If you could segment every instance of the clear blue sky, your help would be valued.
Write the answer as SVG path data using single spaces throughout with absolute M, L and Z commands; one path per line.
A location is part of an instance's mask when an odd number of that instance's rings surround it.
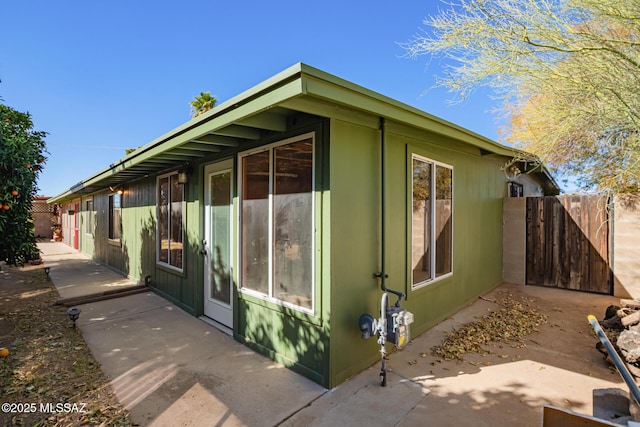
M 49 158 L 39 181 L 40 194 L 53 197 L 125 155 L 123 150 L 141 146 L 190 119 L 189 102 L 201 91 L 210 91 L 221 102 L 298 62 L 303 62 L 448 120 L 492 139 L 497 140 L 498 118 L 491 113 L 492 101 L 486 93 L 478 92 L 462 104 L 449 105 L 453 95 L 442 88 L 423 93 L 434 85 L 434 75 L 442 73 L 439 60 L 401 58 L 403 51 L 397 44 L 408 40 L 423 27 L 422 20 L 443 5 L 437 1 L 328 1 L 318 2 L 292 1 L 154 1 L 140 0 L 80 1 L 22 0 L 3 3 L 0 13 L 0 96 L 8 106 L 32 113 L 36 129 L 48 132 L 47 142 Z

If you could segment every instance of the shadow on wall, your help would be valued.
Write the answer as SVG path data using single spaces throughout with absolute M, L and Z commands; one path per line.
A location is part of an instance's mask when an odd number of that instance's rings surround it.
M 317 382 L 324 387 L 329 387 L 329 339 L 328 328 L 324 325 L 316 325 L 300 319 L 300 313 L 284 306 L 278 306 L 278 310 L 271 310 L 247 300 L 240 298 L 239 303 L 240 333 L 246 341 L 246 344 L 257 351 L 267 355 L 295 371 Z
M 154 282 L 155 276 L 154 278 L 156 251 L 156 221 L 153 215 L 150 212 L 147 217 L 143 220 L 141 224 L 139 237 L 140 239 L 138 243 L 140 247 L 139 252 L 139 258 L 140 262 L 137 273 L 140 281 L 145 282 L 145 279 L 148 275 L 152 284 Z
M 613 273 L 610 267 L 609 226 L 609 201 L 606 196 L 570 196 L 530 197 L 526 199 L 526 284 L 607 294 L 612 294 L 613 289 L 612 277 Z
M 504 199 L 503 279 L 506 283 L 524 284 L 575 290 L 613 295 L 624 298 L 640 298 L 640 245 L 637 237 L 640 233 L 640 195 L 636 194 L 615 195 L 612 201 L 604 196 L 585 195 L 515 198 Z
M 107 192 L 101 192 L 93 196 L 94 221 L 93 228 L 93 258 L 99 262 L 104 264 L 129 276 L 129 252 L 125 240 L 121 238 L 122 232 L 122 221 L 116 228 L 119 234 L 113 234 L 113 228 L 111 223 L 113 219 L 111 215 L 109 200 L 110 194 Z
M 183 234 L 173 234 L 172 239 L 166 239 L 162 236 L 157 237 L 157 230 L 158 224 L 153 213 L 155 206 L 148 206 L 144 218 L 137 221 L 136 226 L 139 231 L 136 241 L 132 243 L 130 248 L 131 254 L 138 254 L 136 258 L 131 259 L 131 267 L 134 278 L 144 284 L 148 276 L 152 287 L 165 298 L 169 300 L 190 314 L 195 316 L 201 314 L 202 297 L 202 269 L 199 259 L 199 239 L 197 235 Z M 158 238 L 162 238 L 162 251 L 158 254 L 159 246 Z

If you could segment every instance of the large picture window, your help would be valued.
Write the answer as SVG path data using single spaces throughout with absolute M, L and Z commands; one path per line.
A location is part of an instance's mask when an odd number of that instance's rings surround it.
M 241 236 L 241 288 L 275 299 L 283 303 L 313 311 L 313 229 L 314 143 L 312 135 L 301 139 L 285 141 L 254 153 L 243 154 L 240 158 L 241 172 L 240 176 L 241 200 L 240 216 Z
M 109 232 L 108 236 L 110 240 L 120 240 L 121 234 L 121 204 L 122 198 L 121 194 L 115 194 L 109 195 Z
M 412 159 L 412 166 L 411 249 L 412 284 L 415 288 L 452 273 L 452 209 L 453 169 L 449 166 L 445 165 L 414 155 Z
M 157 190 L 158 226 L 157 232 L 158 258 L 158 262 L 182 270 L 183 266 L 183 242 L 184 238 L 183 215 L 184 190 L 183 185 L 178 182 L 178 173 L 163 176 L 158 179 Z

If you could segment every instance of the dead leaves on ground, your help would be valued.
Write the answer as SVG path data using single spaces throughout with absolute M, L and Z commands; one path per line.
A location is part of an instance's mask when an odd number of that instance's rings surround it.
M 477 353 L 484 354 L 488 352 L 482 346 L 492 342 L 513 342 L 516 346 L 523 345 L 520 341 L 527 335 L 538 331 L 539 325 L 547 322 L 548 316 L 539 313 L 524 302 L 514 299 L 510 294 L 494 302 L 505 307 L 487 315 L 474 322 L 466 324 L 448 334 L 442 344 L 432 349 L 433 354 L 447 360 L 464 360 L 464 355 L 470 353 Z M 506 354 L 499 357 L 507 358 Z
M 0 318 L 12 325 L 13 330 L 2 338 L 1 345 L 10 348 L 10 356 L 0 360 L 0 393 L 2 403 L 35 404 L 38 410 L 33 413 L 0 413 L 0 425 L 37 425 L 44 426 L 93 425 L 131 425 L 127 413 L 118 402 L 98 364 L 92 356 L 79 330 L 73 328 L 64 308 L 54 304 L 58 295 L 42 269 L 26 270 L 12 267 L 3 269 L 0 285 Z M 40 412 L 40 404 L 87 404 L 83 412 Z

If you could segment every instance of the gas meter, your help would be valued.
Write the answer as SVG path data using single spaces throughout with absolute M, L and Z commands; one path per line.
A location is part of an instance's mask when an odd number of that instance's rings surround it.
M 395 306 L 387 306 L 386 310 L 387 336 L 387 340 L 394 344 L 397 349 L 403 349 L 410 339 L 410 330 L 409 326 L 413 321 L 413 314 L 405 310 L 404 308 Z
M 381 385 L 386 387 L 386 369 L 385 365 L 386 347 L 387 341 L 391 342 L 399 350 L 403 349 L 410 340 L 410 325 L 414 320 L 414 315 L 400 306 L 400 302 L 405 295 L 404 293 L 384 288 L 381 300 L 380 318 L 376 321 L 370 314 L 362 314 L 359 319 L 359 325 L 363 340 L 379 334 L 378 343 L 382 347 L 380 348 L 382 365 L 380 374 L 381 380 Z M 388 293 L 393 293 L 399 297 L 394 306 L 388 306 Z

